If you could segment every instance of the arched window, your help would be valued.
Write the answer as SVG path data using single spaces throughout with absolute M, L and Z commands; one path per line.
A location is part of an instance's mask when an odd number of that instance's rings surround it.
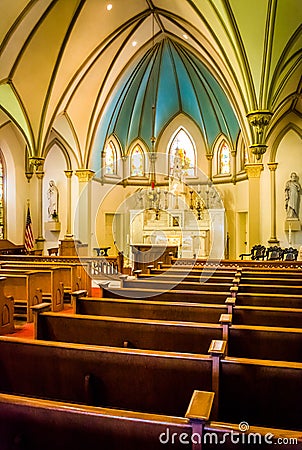
M 144 164 L 144 154 L 142 148 L 137 144 L 133 149 L 131 153 L 130 162 L 130 176 L 133 177 L 140 177 L 144 176 L 144 169 L 145 171 Z
M 189 135 L 185 130 L 181 128 L 175 135 L 170 145 L 169 150 L 169 174 L 173 176 L 174 170 L 175 161 L 180 162 L 181 169 L 184 176 L 193 177 L 195 176 L 195 153 L 193 141 Z
M 3 157 L 1 151 L 0 152 L 0 239 L 4 239 L 5 235 L 5 231 L 4 216 L 5 218 L 4 211 L 5 206 L 4 203 L 4 170 Z
M 223 175 L 230 174 L 231 172 L 231 153 L 228 145 L 224 140 L 219 150 L 218 167 L 218 173 Z
M 117 172 L 117 164 L 116 149 L 113 142 L 111 141 L 110 140 L 105 149 L 105 175 L 109 176 L 111 175 L 115 175 Z

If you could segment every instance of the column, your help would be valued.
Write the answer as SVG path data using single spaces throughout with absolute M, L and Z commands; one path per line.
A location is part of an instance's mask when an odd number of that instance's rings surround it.
M 212 163 L 213 155 L 211 154 L 206 154 L 206 157 L 208 161 L 208 172 L 207 177 L 208 175 L 209 180 L 212 180 Z
M 91 170 L 87 169 L 78 169 L 75 173 L 79 180 L 79 191 L 78 204 L 76 208 L 77 214 L 78 234 L 78 238 L 82 243 L 86 243 L 88 246 L 88 254 L 91 254 L 91 180 L 95 172 Z
M 251 249 L 251 247 L 260 243 L 260 176 L 263 169 L 263 163 L 253 163 L 245 165 L 245 169 L 247 173 L 249 182 L 249 197 L 248 220 L 248 227 L 249 245 Z
M 236 165 L 236 151 L 235 150 L 231 151 L 231 153 L 232 158 L 231 161 L 231 166 L 232 180 L 235 185 L 236 183 L 236 170 L 237 172 Z
M 45 158 L 40 157 L 33 157 L 29 159 L 30 164 L 34 166 L 36 175 L 38 180 L 37 197 L 37 218 L 38 232 L 38 236 L 36 240 L 36 247 L 40 250 L 44 250 L 44 243 L 45 239 L 43 235 L 43 225 L 42 227 L 43 221 L 43 182 L 44 174 L 43 167 Z
M 279 163 L 272 162 L 267 163 L 267 164 L 270 171 L 270 179 L 271 201 L 271 236 L 268 242 L 271 244 L 279 244 L 279 241 L 276 236 L 276 185 L 275 172 L 277 168 L 278 164 Z
M 72 233 L 71 216 L 71 180 L 73 172 L 72 170 L 65 170 L 64 172 L 67 178 L 67 222 L 66 233 L 64 237 L 66 239 L 72 239 L 73 235 Z

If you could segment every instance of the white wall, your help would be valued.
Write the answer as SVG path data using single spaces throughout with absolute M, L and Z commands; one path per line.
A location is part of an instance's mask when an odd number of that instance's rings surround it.
M 26 217 L 27 203 L 27 199 L 31 199 L 31 188 L 26 178 L 24 169 L 25 165 L 25 144 L 18 130 L 12 124 L 8 124 L 0 129 L 0 147 L 4 157 L 6 168 L 6 193 L 5 197 L 6 207 L 6 221 L 7 239 L 16 244 L 24 244 L 24 232 Z M 36 224 L 33 220 L 33 231 L 36 236 L 37 231 Z M 33 202 L 31 201 L 31 213 L 34 214 L 33 208 Z

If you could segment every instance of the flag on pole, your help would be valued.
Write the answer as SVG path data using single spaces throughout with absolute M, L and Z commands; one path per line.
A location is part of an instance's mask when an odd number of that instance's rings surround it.
M 28 253 L 34 246 L 34 240 L 32 228 L 32 224 L 30 210 L 29 206 L 28 205 L 27 213 L 25 231 L 25 249 Z

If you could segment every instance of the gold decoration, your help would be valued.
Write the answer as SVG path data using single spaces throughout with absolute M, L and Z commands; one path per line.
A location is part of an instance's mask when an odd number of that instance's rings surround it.
M 260 178 L 261 172 L 263 169 L 263 164 L 259 163 L 251 163 L 245 165 L 245 169 L 247 173 L 249 179 L 252 178 Z
M 275 171 L 277 169 L 278 163 L 274 162 L 271 162 L 267 163 L 267 165 L 270 171 Z
M 251 151 L 256 157 L 257 160 L 260 160 L 262 155 L 266 152 L 267 146 L 268 145 L 262 144 L 252 144 L 250 147 Z
M 79 182 L 87 182 L 94 176 L 95 172 L 91 170 L 87 169 L 80 169 L 75 171 L 75 175 L 79 178 Z

